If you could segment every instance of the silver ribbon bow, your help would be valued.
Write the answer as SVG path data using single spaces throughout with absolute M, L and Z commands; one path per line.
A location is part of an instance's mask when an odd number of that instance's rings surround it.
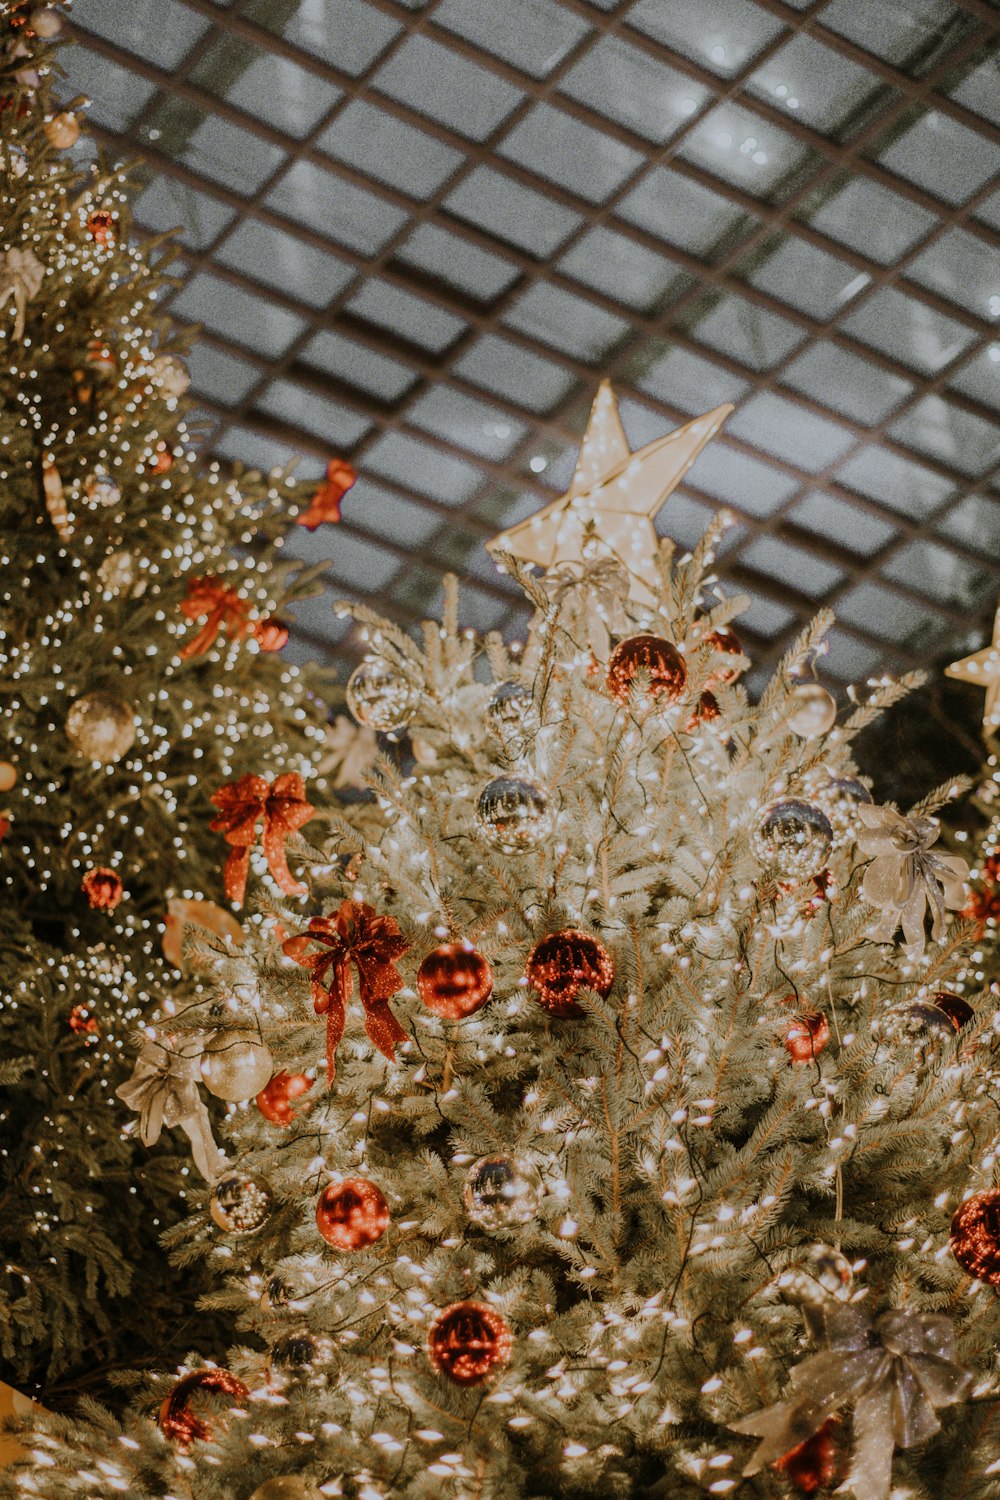
M 928 905 L 932 912 L 932 938 L 938 942 L 944 934 L 947 909 L 959 910 L 965 903 L 969 866 L 963 858 L 931 849 L 940 832 L 936 820 L 926 817 L 905 817 L 887 807 L 863 804 L 856 807 L 857 815 L 866 826 L 856 838 L 860 852 L 871 857 L 862 882 L 863 899 L 883 912 L 872 933 L 876 942 L 889 942 L 901 925 L 909 948 L 918 955 L 925 947 L 924 920 Z
M 39 292 L 46 269 L 31 249 L 22 249 L 14 247 L 0 257 L 0 310 L 13 298 L 15 310 L 14 339 L 19 342 L 24 336 L 27 304 Z
M 131 1078 L 116 1090 L 117 1095 L 130 1108 L 139 1113 L 138 1130 L 144 1145 L 156 1144 L 163 1127 L 181 1126 L 191 1141 L 193 1160 L 199 1172 L 209 1182 L 215 1181 L 226 1166 L 226 1159 L 214 1140 L 209 1115 L 198 1090 L 202 1038 L 191 1039 L 187 1047 L 177 1037 L 161 1040 L 146 1039 L 140 1051 Z
M 839 1408 L 854 1403 L 853 1450 L 850 1471 L 837 1493 L 851 1492 L 860 1500 L 889 1500 L 894 1449 L 908 1449 L 927 1441 L 941 1428 L 937 1412 L 964 1399 L 972 1382 L 972 1373 L 956 1362 L 953 1324 L 947 1316 L 892 1310 L 873 1322 L 857 1307 L 837 1303 L 821 1310 L 828 1349 L 797 1364 L 790 1373 L 793 1396 L 729 1425 L 734 1431 L 763 1438 L 743 1473 L 751 1476 L 808 1440 Z
M 592 648 L 596 657 L 602 662 L 607 659 L 610 649 L 610 634 L 622 635 L 629 631 L 629 623 L 622 603 L 629 595 L 629 576 L 624 566 L 613 557 L 605 556 L 579 563 L 564 563 L 538 580 L 551 598 L 553 605 L 565 615 L 571 635 L 582 630 L 584 643 Z

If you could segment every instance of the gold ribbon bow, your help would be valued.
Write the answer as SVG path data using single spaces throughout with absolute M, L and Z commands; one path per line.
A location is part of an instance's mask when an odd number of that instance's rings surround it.
M 947 909 L 958 910 L 966 903 L 969 868 L 965 859 L 931 849 L 940 834 L 936 820 L 926 817 L 906 817 L 887 807 L 863 804 L 855 810 L 865 827 L 857 837 L 858 850 L 872 858 L 861 885 L 864 900 L 883 912 L 872 933 L 876 942 L 890 942 L 901 925 L 909 948 L 918 955 L 925 947 L 924 921 L 928 905 L 932 914 L 932 938 L 939 942 L 944 933 Z
M 327 1017 L 326 1049 L 328 1086 L 334 1078 L 336 1050 L 345 1029 L 347 1003 L 353 990 L 352 963 L 358 970 L 360 996 L 365 1012 L 365 1030 L 374 1044 L 390 1061 L 395 1061 L 395 1044 L 408 1036 L 393 1014 L 387 1002 L 405 983 L 394 962 L 410 947 L 393 917 L 377 914 L 370 905 L 345 899 L 332 917 L 312 917 L 307 931 L 284 941 L 283 953 L 311 971 L 311 990 L 316 1013 Z M 311 943 L 319 946 L 319 952 L 308 952 Z
M 212 794 L 211 801 L 220 811 L 210 824 L 212 831 L 221 831 L 232 848 L 224 869 L 225 890 L 228 898 L 242 905 L 249 871 L 250 853 L 257 840 L 257 823 L 263 819 L 262 845 L 270 873 L 280 888 L 288 895 L 304 895 L 308 887 L 295 881 L 288 867 L 284 844 L 288 836 L 309 821 L 316 809 L 306 801 L 304 781 L 298 773 L 286 773 L 275 778 L 272 783 L 262 776 L 250 774 L 223 786 Z
M 138 1132 L 144 1144 L 153 1145 L 159 1138 L 162 1128 L 180 1126 L 190 1138 L 195 1166 L 207 1181 L 214 1182 L 226 1167 L 226 1160 L 214 1140 L 209 1116 L 198 1090 L 201 1037 L 191 1041 L 189 1051 L 178 1037 L 161 1040 L 146 1039 L 138 1056 L 131 1078 L 117 1088 L 117 1097 L 139 1114 Z
M 894 1448 L 908 1449 L 923 1443 L 941 1428 L 937 1412 L 964 1399 L 972 1382 L 972 1373 L 956 1362 L 953 1324 L 947 1316 L 892 1310 L 872 1321 L 857 1307 L 838 1303 L 821 1311 L 827 1349 L 793 1366 L 790 1377 L 793 1396 L 729 1425 L 734 1431 L 763 1438 L 743 1473 L 753 1475 L 807 1440 L 841 1407 L 854 1403 L 853 1435 L 854 1443 L 850 1472 L 841 1489 L 868 1500 L 889 1500 Z
M 215 642 L 220 630 L 224 628 L 230 640 L 243 640 L 253 633 L 254 627 L 249 618 L 249 605 L 236 589 L 225 585 L 215 577 L 197 577 L 189 580 L 186 595 L 180 606 L 182 613 L 191 621 L 208 616 L 200 631 L 179 650 L 179 655 L 184 661 L 207 652 Z
M 0 257 L 0 310 L 12 299 L 15 310 L 14 341 L 21 341 L 24 335 L 27 305 L 39 292 L 45 272 L 45 267 L 31 249 L 22 249 L 14 247 Z

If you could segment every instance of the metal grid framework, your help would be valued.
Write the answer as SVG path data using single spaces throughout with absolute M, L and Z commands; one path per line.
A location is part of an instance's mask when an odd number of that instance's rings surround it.
M 519 595 L 494 569 L 480 543 L 565 488 L 597 378 L 613 378 L 633 447 L 725 399 L 739 408 L 660 515 L 662 529 L 686 547 L 721 503 L 737 513 L 719 571 L 754 601 L 739 629 L 763 671 L 821 603 L 838 611 L 828 670 L 846 680 L 975 645 L 1000 584 L 1000 342 L 993 342 L 1000 309 L 1000 10 L 975 0 L 394 0 L 74 0 L 68 88 L 93 97 L 92 121 L 101 146 L 145 163 L 136 220 L 152 232 L 181 225 L 181 287 L 169 298 L 175 316 L 204 325 L 191 363 L 195 390 L 216 454 L 269 469 L 301 452 L 306 481 L 336 452 L 362 472 L 339 528 L 295 537 L 300 556 L 331 556 L 331 591 L 366 599 L 404 622 L 434 610 L 443 571 L 467 573 L 466 623 L 516 634 L 525 619 Z M 324 597 L 301 608 L 297 649 L 350 656 L 354 646 Z

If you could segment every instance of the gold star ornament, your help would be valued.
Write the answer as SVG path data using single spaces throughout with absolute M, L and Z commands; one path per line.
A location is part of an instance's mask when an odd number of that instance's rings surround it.
M 629 449 L 610 382 L 602 381 L 594 403 L 572 481 L 566 493 L 523 522 L 497 535 L 486 544 L 490 552 L 508 552 L 522 561 L 550 570 L 560 565 L 582 564 L 585 544 L 595 536 L 603 554 L 613 557 L 627 570 L 630 598 L 641 603 L 657 604 L 659 592 L 657 565 L 658 540 L 653 521 L 662 504 L 680 483 L 706 443 L 713 437 L 734 407 L 725 404 L 633 452 Z
M 982 650 L 955 663 L 945 669 L 945 676 L 974 684 L 986 690 L 986 698 L 984 708 L 984 730 L 990 732 L 1000 727 L 1000 605 L 998 607 L 994 623 L 992 642 Z

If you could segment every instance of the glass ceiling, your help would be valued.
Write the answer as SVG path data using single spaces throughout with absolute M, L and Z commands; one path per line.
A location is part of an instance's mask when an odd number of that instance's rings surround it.
M 827 670 L 850 680 L 980 643 L 1000 584 L 1000 10 L 981 0 L 301 0 L 74 0 L 67 91 L 92 96 L 91 120 L 103 148 L 144 161 L 137 224 L 154 233 L 180 226 L 181 284 L 168 302 L 175 317 L 203 325 L 190 365 L 200 413 L 216 454 L 268 470 L 297 456 L 307 485 L 337 453 L 363 475 L 345 502 L 342 526 L 294 536 L 298 555 L 331 559 L 330 591 L 299 609 L 295 648 L 301 654 L 352 655 L 330 599 L 350 593 L 407 622 L 436 609 L 443 571 L 466 572 L 465 624 L 517 634 L 525 619 L 518 595 L 482 551 L 482 542 L 565 488 L 598 377 L 613 378 L 633 447 L 728 399 L 738 410 L 661 512 L 660 527 L 686 547 L 722 503 L 739 516 L 724 553 L 722 574 L 754 601 L 738 629 L 761 667 L 769 665 L 820 603 L 838 612 Z

